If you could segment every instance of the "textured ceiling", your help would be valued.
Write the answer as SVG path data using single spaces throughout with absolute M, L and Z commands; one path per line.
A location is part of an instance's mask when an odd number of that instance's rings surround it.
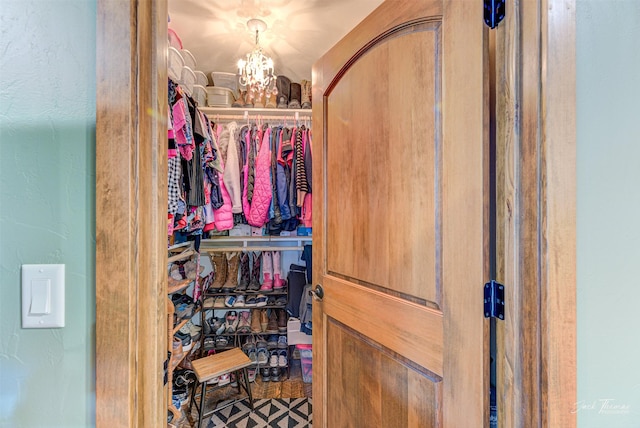
M 381 0 L 169 0 L 169 27 L 175 31 L 182 41 L 183 47 L 193 54 L 197 62 L 197 68 L 209 76 L 211 71 L 237 72 L 237 61 L 253 48 L 255 35 L 248 30 L 246 23 L 250 18 L 260 18 L 267 23 L 268 29 L 260 35 L 260 44 L 267 55 L 273 57 L 276 74 L 283 74 L 297 82 L 303 79 L 311 80 L 311 65 L 383 1 Z

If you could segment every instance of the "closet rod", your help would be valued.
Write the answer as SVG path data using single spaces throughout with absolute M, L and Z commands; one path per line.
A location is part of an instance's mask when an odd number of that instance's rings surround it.
M 241 247 L 238 246 L 234 247 L 212 247 L 204 249 L 201 249 L 201 252 L 230 252 L 253 251 L 303 251 L 305 247 L 301 246 L 243 246 Z
M 225 115 L 213 114 L 215 115 L 208 114 L 209 119 L 215 122 L 224 121 L 246 121 L 250 120 L 277 121 L 286 121 L 290 120 L 297 121 L 304 120 L 311 121 L 312 117 L 308 115 L 285 116 L 279 115 L 280 116 L 266 115 L 231 115 L 223 114 Z

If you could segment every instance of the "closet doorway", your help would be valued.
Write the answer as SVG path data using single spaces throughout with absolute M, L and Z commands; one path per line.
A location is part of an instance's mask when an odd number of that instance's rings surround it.
M 571 227 L 575 225 L 574 118 L 573 1 L 550 0 L 517 5 L 497 33 L 481 32 L 496 59 L 495 86 L 509 89 L 513 97 L 498 97 L 494 119 L 500 144 L 496 144 L 497 233 L 496 257 L 497 271 L 512 284 L 507 309 L 512 314 L 507 324 L 499 326 L 499 343 L 504 344 L 499 369 L 499 416 L 504 426 L 575 426 L 575 415 L 570 413 L 575 400 L 575 261 L 573 252 L 575 237 Z M 167 408 L 162 388 L 162 366 L 165 355 L 166 219 L 164 215 L 166 179 L 165 137 L 166 61 L 161 53 L 166 46 L 166 1 L 158 3 L 98 1 L 97 101 L 96 188 L 96 426 L 162 427 Z M 320 405 L 321 421 L 327 422 L 335 409 Z M 324 376 L 328 361 L 314 364 L 316 376 Z M 329 88 L 330 82 L 314 82 L 314 88 Z M 351 52 L 336 64 L 345 64 L 354 56 Z M 448 423 L 436 415 L 434 427 Z M 521 116 L 512 114 L 516 106 L 522 107 Z M 450 10 L 456 2 L 446 2 L 444 10 Z M 361 46 L 373 40 L 363 35 Z M 486 116 L 484 126 L 488 128 L 491 120 Z M 399 7 L 407 2 L 388 2 Z M 523 58 L 517 67 L 514 58 Z

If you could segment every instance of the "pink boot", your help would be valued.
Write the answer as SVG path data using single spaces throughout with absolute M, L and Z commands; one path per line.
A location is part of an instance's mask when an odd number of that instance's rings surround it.
M 262 262 L 263 282 L 260 288 L 260 292 L 267 292 L 272 291 L 273 287 L 273 270 L 272 251 L 262 251 Z
M 274 276 L 273 283 L 273 289 L 279 290 L 285 287 L 286 281 L 282 278 L 281 257 L 281 253 L 278 251 L 273 251 L 272 259 L 273 263 L 273 272 Z

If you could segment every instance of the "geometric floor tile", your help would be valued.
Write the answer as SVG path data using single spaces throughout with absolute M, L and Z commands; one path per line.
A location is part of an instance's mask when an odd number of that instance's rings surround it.
M 260 399 L 254 401 L 254 409 L 253 413 L 248 406 L 248 402 L 244 400 L 214 413 L 207 428 L 312 428 L 312 403 L 310 398 L 282 398 L 280 399 Z

